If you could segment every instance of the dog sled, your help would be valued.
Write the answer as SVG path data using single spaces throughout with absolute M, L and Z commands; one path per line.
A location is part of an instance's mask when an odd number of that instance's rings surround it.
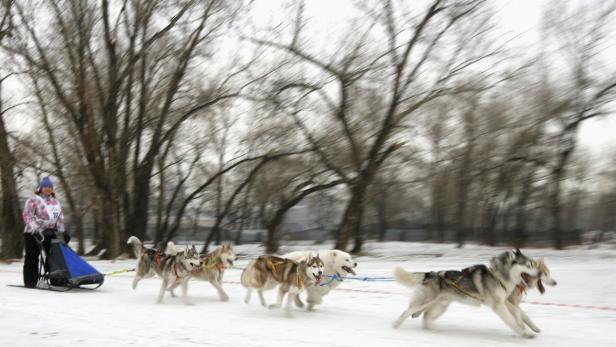
M 48 262 L 48 267 L 49 271 L 41 276 L 43 281 L 50 286 L 57 287 L 63 287 L 69 290 L 75 288 L 84 288 L 95 289 L 101 286 L 104 281 L 104 275 L 89 264 L 76 253 L 62 240 L 52 240 Z
M 47 255 L 41 242 L 37 243 L 41 249 L 39 257 L 39 277 L 35 288 L 56 291 L 68 291 L 75 288 L 88 289 L 95 289 L 101 286 L 104 281 L 104 275 L 89 264 L 76 253 L 62 240 L 52 239 L 49 250 Z

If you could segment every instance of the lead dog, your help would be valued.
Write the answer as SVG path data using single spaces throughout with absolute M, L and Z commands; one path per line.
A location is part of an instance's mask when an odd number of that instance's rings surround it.
M 233 266 L 236 257 L 231 245 L 222 245 L 206 255 L 199 255 L 201 265 L 193 270 L 190 275 L 191 277 L 196 279 L 210 282 L 218 292 L 221 301 L 228 301 L 229 297 L 224 290 L 222 286 L 224 273 L 227 268 Z M 174 296 L 173 290 L 177 287 L 178 283 L 169 288 L 172 296 Z M 167 251 L 176 252 L 175 249 L 169 250 L 169 246 Z
M 337 288 L 348 274 L 356 275 L 354 269 L 358 266 L 349 253 L 338 250 L 321 250 L 317 252 L 324 263 L 323 276 L 327 280 L 319 286 L 311 286 L 306 288 L 308 308 L 309 312 L 313 310 L 315 305 L 321 304 L 324 296 L 328 294 L 331 290 Z M 295 251 L 282 256 L 295 261 L 300 261 L 307 258 L 313 252 L 309 251 Z M 297 294 L 295 301 L 296 306 L 302 307 L 305 305 Z
M 320 282 L 323 271 L 323 263 L 319 256 L 314 256 L 310 255 L 305 259 L 299 262 L 289 259 L 271 255 L 262 255 L 248 264 L 241 274 L 241 283 L 247 290 L 244 302 L 249 303 L 252 290 L 256 288 L 262 306 L 272 308 L 280 308 L 285 295 L 288 295 L 285 310 L 287 316 L 291 316 L 291 304 L 299 292 L 304 289 L 313 286 L 317 286 Z M 275 287 L 278 286 L 277 303 L 267 306 L 263 294 L 264 291 Z
M 394 328 L 400 327 L 401 323 L 413 314 L 423 312 L 423 328 L 430 328 L 432 322 L 443 314 L 451 302 L 455 301 L 476 306 L 487 305 L 512 329 L 517 333 L 525 337 L 534 337 L 516 317 L 519 307 L 509 303 L 508 298 L 515 291 L 518 284 L 523 282 L 528 283 L 531 277 L 536 277 L 539 273 L 534 261 L 522 254 L 519 250 L 505 252 L 490 260 L 490 267 L 483 265 L 477 265 L 458 271 L 420 272 L 408 272 L 399 267 L 394 270 L 395 280 L 406 286 L 413 287 L 418 287 L 411 299 L 409 306 L 394 323 Z
M 182 300 L 185 304 L 189 304 L 187 297 L 187 284 L 192 270 L 200 265 L 199 255 L 194 246 L 187 248 L 182 252 L 170 255 L 164 254 L 156 250 L 144 247 L 141 241 L 136 236 L 132 236 L 128 239 L 127 243 L 132 245 L 134 253 L 137 258 L 137 263 L 135 276 L 131 288 L 136 289 L 139 281 L 144 278 L 152 277 L 158 275 L 162 280 L 157 302 L 162 303 L 165 291 L 172 287 L 181 286 L 182 292 Z
M 515 317 L 519 324 L 525 324 L 532 330 L 538 333 L 542 331 L 538 328 L 526 313 L 522 309 L 519 304 L 528 289 L 537 288 L 543 295 L 545 291 L 544 283 L 550 286 L 556 286 L 557 282 L 551 277 L 549 269 L 542 258 L 538 260 L 533 260 L 539 273 L 537 277 L 531 277 L 527 278 L 526 282 L 524 281 L 518 284 L 515 289 L 508 298 L 507 306 L 510 311 Z M 416 318 L 424 312 L 417 312 L 412 315 L 412 318 Z

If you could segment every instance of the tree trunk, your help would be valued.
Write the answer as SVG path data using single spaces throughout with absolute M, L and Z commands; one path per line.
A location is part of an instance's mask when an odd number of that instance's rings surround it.
M 552 193 L 550 199 L 551 203 L 552 233 L 553 245 L 555 249 L 559 250 L 563 250 L 563 245 L 561 229 L 561 218 L 560 197 L 561 183 L 563 172 L 562 168 L 558 168 L 554 173 L 553 183 L 552 184 L 553 188 Z
M 248 221 L 251 219 L 252 215 L 251 211 L 249 207 L 249 203 L 250 193 L 251 187 L 250 186 L 245 190 L 244 197 L 242 203 L 240 223 L 236 233 L 235 240 L 236 246 L 241 244 L 242 233 L 247 220 Z M 250 229 L 250 222 L 249 227 Z
M 493 200 L 488 206 L 483 228 L 482 239 L 482 243 L 489 246 L 495 246 L 495 235 L 494 230 L 498 213 L 498 208 Z
M 99 254 L 102 249 L 105 249 L 105 245 L 103 241 L 103 234 L 105 234 L 101 230 L 103 224 L 102 209 L 100 205 L 95 204 L 92 209 L 93 231 L 93 235 L 92 237 L 94 245 L 93 249 L 92 249 L 85 254 L 88 256 L 95 256 Z
M 377 213 L 379 224 L 379 228 L 378 241 L 382 243 L 385 239 L 386 234 L 389 227 L 386 212 L 386 198 L 384 198 L 378 203 L 377 208 Z
M 116 211 L 116 206 L 113 202 L 113 199 L 104 199 L 102 203 L 102 210 L 103 214 L 102 216 L 104 224 L 103 224 L 106 229 L 102 234 L 102 239 L 100 245 L 106 251 L 101 255 L 101 259 L 114 259 L 121 253 L 120 242 L 120 233 Z M 130 251 L 132 255 L 132 248 Z
M 289 209 L 295 205 L 291 203 L 283 203 L 281 208 L 278 210 L 272 219 L 267 225 L 266 253 L 273 254 L 277 252 L 279 247 L 278 230 L 284 218 L 284 216 Z
M 455 240 L 459 249 L 463 246 L 466 236 L 466 211 L 469 185 L 468 174 L 468 167 L 470 163 L 470 157 L 465 156 L 459 174 L 458 183 L 457 205 L 455 215 L 456 229 Z
M 557 164 L 552 171 L 552 190 L 550 198 L 551 202 L 552 234 L 555 249 L 560 250 L 564 247 L 561 228 L 561 206 L 560 202 L 561 198 L 561 183 L 565 176 L 566 165 L 571 154 L 575 147 L 575 140 L 574 136 L 578 126 L 573 126 L 571 130 L 563 132 L 559 138 L 560 154 Z
M 80 255 L 84 255 L 85 253 L 84 235 L 83 230 L 83 215 L 80 213 L 76 213 L 71 215 L 74 228 L 75 228 L 75 234 L 73 235 L 77 240 L 78 243 L 77 252 Z
M 0 254 L 0 258 L 21 258 L 23 253 L 23 234 L 24 226 L 21 214 L 20 204 L 13 170 L 14 166 L 14 159 L 9 147 L 8 136 L 4 122 L 3 115 L 0 113 L 0 178 L 2 189 L 2 210 L 0 218 L 0 225 L 2 228 L 2 248 Z M 0 112 L 3 110 L 0 102 Z
M 267 226 L 267 237 L 265 247 L 266 245 L 266 253 L 269 254 L 274 254 L 278 251 L 279 245 L 279 244 L 277 236 L 277 232 L 279 225 L 280 224 L 273 224 L 273 223 Z
M 127 230 L 130 234 L 135 236 L 142 240 L 146 238 L 149 210 L 150 182 L 152 171 L 152 166 L 149 162 L 142 166 L 138 167 L 135 173 L 134 180 L 132 213 L 130 218 L 127 222 Z
M 525 177 L 523 184 L 522 191 L 518 200 L 516 215 L 516 220 L 514 232 L 514 246 L 517 248 L 523 248 L 525 245 L 528 237 L 526 229 L 527 210 L 526 210 L 529 197 L 531 192 L 533 175 L 532 169 L 529 169 L 530 173 Z
M 438 242 L 445 242 L 445 216 L 446 212 L 445 195 L 447 188 L 447 177 L 443 174 L 435 174 L 435 179 L 432 183 L 432 196 L 431 215 L 432 219 L 431 223 L 432 233 L 432 238 Z
M 357 184 L 351 188 L 351 196 L 346 207 L 338 234 L 337 241 L 335 245 L 335 249 L 346 251 L 349 239 L 353 234 L 355 237 L 355 245 L 354 249 L 361 249 L 362 242 L 361 241 L 360 231 L 363 213 L 364 194 L 366 189 L 365 185 Z

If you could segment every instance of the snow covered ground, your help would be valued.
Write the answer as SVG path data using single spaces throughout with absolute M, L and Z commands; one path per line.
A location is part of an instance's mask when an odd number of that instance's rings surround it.
M 294 308 L 294 318 L 286 318 L 281 310 L 269 310 L 259 306 L 257 297 L 248 305 L 243 303 L 244 290 L 239 283 L 240 270 L 230 269 L 225 276 L 225 288 L 231 299 L 227 302 L 220 302 L 215 291 L 208 283 L 191 281 L 189 291 L 191 306 L 183 305 L 179 298 L 166 297 L 163 304 L 155 304 L 160 282 L 155 279 L 143 280 L 135 291 L 129 287 L 133 273 L 108 276 L 104 285 L 95 291 L 74 290 L 64 293 L 10 287 L 6 284 L 21 284 L 21 263 L 0 264 L 0 346 L 106 346 L 181 346 L 194 345 L 217 346 L 492 346 L 615 346 L 616 338 L 616 249 L 592 249 L 577 248 L 560 251 L 540 249 L 528 249 L 524 252 L 533 257 L 544 257 L 559 285 L 542 296 L 535 292 L 530 293 L 522 307 L 543 331 L 534 339 L 529 340 L 518 337 L 488 309 L 453 304 L 444 316 L 436 322 L 433 330 L 423 330 L 418 319 L 409 319 L 396 331 L 390 326 L 407 305 L 411 290 L 392 282 L 370 282 L 347 280 L 336 290 L 329 294 L 314 313 Z M 396 264 L 414 270 L 457 269 L 478 263 L 485 263 L 503 248 L 468 246 L 458 249 L 451 245 L 391 242 L 366 244 L 366 256 L 358 257 L 358 276 L 391 276 L 391 271 Z M 102 272 L 134 267 L 134 259 L 116 261 L 89 261 Z M 257 255 L 263 250 L 254 244 L 236 247 L 236 252 L 249 256 Z M 313 247 L 308 244 L 283 247 L 282 252 Z M 273 290 L 266 298 L 272 303 L 276 295 Z M 547 306 L 539 303 L 564 304 L 568 306 Z M 237 265 L 242 266 L 248 261 L 242 259 Z

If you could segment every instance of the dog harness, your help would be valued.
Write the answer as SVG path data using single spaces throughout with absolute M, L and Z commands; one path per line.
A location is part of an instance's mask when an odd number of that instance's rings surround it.
M 271 270 L 274 275 L 278 275 L 276 268 L 277 265 L 284 264 L 285 262 L 284 260 L 276 263 L 273 263 L 271 259 L 267 258 L 269 259 L 266 259 L 266 263 L 267 267 Z
M 498 276 L 494 272 L 492 269 L 488 268 L 484 265 L 480 264 L 465 268 L 460 271 L 446 271 L 436 274 L 432 272 L 426 274 L 426 278 L 432 277 L 436 275 L 442 281 L 459 292 L 478 301 L 483 301 L 479 297 L 475 295 L 461 285 L 460 282 L 465 279 L 470 279 L 469 277 L 477 271 L 486 272 L 490 273 L 496 280 L 503 289 L 507 292 L 507 289 Z M 458 277 L 454 280 L 450 279 L 454 276 Z M 476 285 L 471 282 L 474 286 Z
M 439 279 L 443 280 L 446 284 L 455 289 L 459 292 L 467 296 L 479 301 L 483 301 L 480 298 L 466 290 L 458 283 L 463 279 L 467 277 L 462 273 L 455 281 L 453 281 L 447 278 L 443 275 L 438 274 L 439 278 Z
M 213 268 L 217 267 L 216 268 L 220 271 L 224 271 L 225 267 L 223 263 L 220 259 L 221 258 L 215 259 L 215 254 L 213 253 L 209 253 L 205 258 L 205 260 L 201 266 L 202 269 L 205 270 Z
M 270 258 L 266 259 L 266 266 L 271 270 L 274 275 L 278 275 L 276 268 L 277 265 L 284 264 L 286 260 L 287 261 L 291 261 L 289 259 L 285 260 L 274 263 Z M 300 268 L 299 264 L 296 264 L 296 284 L 297 288 L 301 289 L 303 286 L 303 282 L 301 277 Z
M 154 256 L 154 260 L 157 266 L 162 273 L 162 271 L 164 266 L 168 258 L 169 259 L 171 258 L 165 255 L 163 259 L 163 256 L 158 252 L 156 252 Z M 181 278 L 179 274 L 178 273 L 177 266 L 177 262 L 174 262 L 173 269 L 173 270 L 177 280 Z M 150 250 L 153 251 L 155 250 Z

